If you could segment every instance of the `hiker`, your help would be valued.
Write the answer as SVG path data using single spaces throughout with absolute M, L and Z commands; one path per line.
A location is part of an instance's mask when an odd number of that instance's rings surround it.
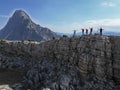
M 100 30 L 100 35 L 102 35 L 103 28 L 98 29 Z
M 86 29 L 86 35 L 88 35 L 88 29 Z
M 80 29 L 82 30 L 82 35 L 84 35 L 84 29 Z
M 73 37 L 75 37 L 76 33 L 76 30 L 72 30 L 74 31 Z
M 90 35 L 92 35 L 93 29 L 94 28 L 90 28 Z

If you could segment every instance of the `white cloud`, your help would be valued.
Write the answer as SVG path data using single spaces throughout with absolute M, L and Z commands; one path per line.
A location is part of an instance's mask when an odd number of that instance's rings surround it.
M 120 18 L 116 18 L 114 19 L 108 19 L 94 20 L 90 20 L 85 22 L 81 24 L 81 26 L 89 28 L 90 27 L 94 27 L 97 31 L 98 28 L 102 27 L 107 31 L 115 31 L 115 32 L 119 31 L 120 33 Z
M 115 3 L 111 2 L 102 2 L 101 4 L 102 6 L 111 7 L 115 7 L 117 5 Z
M 90 20 L 85 22 L 84 24 L 96 26 L 120 26 L 120 18 L 115 18 L 117 19 L 108 19 L 94 20 Z

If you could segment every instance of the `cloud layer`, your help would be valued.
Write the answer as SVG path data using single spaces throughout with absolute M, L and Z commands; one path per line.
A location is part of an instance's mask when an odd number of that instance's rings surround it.
M 91 27 L 95 28 L 93 29 L 97 31 L 99 27 L 100 28 L 101 27 L 105 29 L 103 30 L 109 31 L 120 32 L 120 18 L 116 18 L 114 19 L 105 19 L 95 20 L 91 20 L 83 22 L 78 22 L 68 23 L 70 24 L 66 23 L 62 23 L 58 25 L 59 24 L 55 25 L 45 25 L 47 26 L 56 32 L 68 33 L 72 33 L 74 31 L 72 30 L 77 30 L 81 31 L 82 28 L 86 29 L 87 27 L 89 29 Z
M 102 2 L 101 4 L 102 6 L 111 7 L 115 7 L 117 5 L 115 3 L 111 2 Z

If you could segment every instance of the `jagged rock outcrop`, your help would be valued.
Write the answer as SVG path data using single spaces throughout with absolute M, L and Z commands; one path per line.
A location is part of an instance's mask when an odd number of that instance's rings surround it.
M 65 37 L 58 39 L 56 39 L 41 43 L 39 42 L 24 41 L 22 42 L 12 42 L 8 41 L 4 42 L 4 41 L 0 42 L 0 52 L 1 58 L 4 56 L 9 58 L 10 59 L 5 59 L 4 62 L 8 61 L 7 62 L 7 64 L 3 64 L 2 60 L 0 68 L 5 68 L 10 69 L 11 65 L 16 65 L 17 69 L 21 70 L 20 69 L 19 67 L 25 68 L 26 73 L 23 79 L 22 85 L 25 90 L 29 88 L 32 90 L 119 90 L 120 88 L 120 47 L 119 45 L 120 41 L 120 37 L 106 36 L 95 35 L 91 35 L 89 36 L 83 36 L 71 38 Z M 17 59 L 15 61 L 11 58 L 14 57 Z M 16 62 L 20 62 L 17 65 Z M 16 68 L 11 68 L 14 69 Z
M 54 37 L 56 37 L 57 39 L 58 35 L 56 35 L 56 33 L 45 27 L 43 27 L 39 25 L 34 23 L 27 14 L 27 13 L 21 10 L 16 10 L 13 15 L 8 21 L 8 22 L 4 28 L 0 31 L 0 37 L 1 39 L 16 40 L 31 40 L 40 41 L 44 41 L 52 39 Z

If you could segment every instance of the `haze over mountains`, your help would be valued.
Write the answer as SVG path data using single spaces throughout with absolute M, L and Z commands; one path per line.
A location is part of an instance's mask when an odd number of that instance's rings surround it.
M 8 21 L 6 25 L 0 32 L 0 37 L 1 39 L 16 40 L 30 40 L 43 41 L 51 39 L 54 37 L 58 37 L 58 35 L 55 35 L 57 34 L 49 29 L 50 28 L 43 27 L 33 22 L 27 14 L 27 13 L 22 10 L 16 10 L 13 15 Z

